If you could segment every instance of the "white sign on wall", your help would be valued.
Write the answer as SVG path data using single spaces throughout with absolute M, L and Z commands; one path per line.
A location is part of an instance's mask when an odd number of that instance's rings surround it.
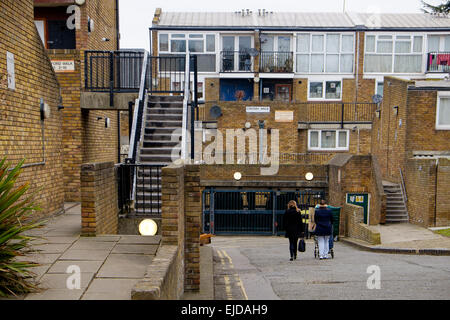
M 15 90 L 15 67 L 14 54 L 7 52 L 7 74 L 8 88 L 12 90 Z
M 246 112 L 249 113 L 270 113 L 270 107 L 266 106 L 247 106 L 246 108 Z
M 56 73 L 73 72 L 75 71 L 75 64 L 74 60 L 52 60 L 51 62 Z

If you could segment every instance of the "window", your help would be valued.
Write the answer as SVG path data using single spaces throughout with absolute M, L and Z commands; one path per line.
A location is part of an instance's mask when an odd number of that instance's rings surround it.
M 326 150 L 347 151 L 349 148 L 349 132 L 346 130 L 309 130 L 308 135 L 308 149 L 311 150 L 318 150 L 316 151 Z
M 342 90 L 341 85 L 341 81 L 323 81 L 319 82 L 309 82 L 309 99 L 324 100 L 341 100 L 341 94 Z
M 376 87 L 376 94 L 382 96 L 383 96 L 384 86 L 384 82 L 377 82 Z
M 439 130 L 450 130 L 450 92 L 446 92 L 444 93 L 438 93 L 436 119 L 436 129 Z
M 216 72 L 216 43 L 214 34 L 210 34 L 194 33 L 190 34 L 172 33 L 167 34 L 163 33 L 159 33 L 159 50 L 161 56 L 169 56 L 169 54 L 177 55 L 184 54 L 187 52 L 194 53 L 198 56 L 198 72 Z
M 370 73 L 422 73 L 423 51 L 423 36 L 399 35 L 366 35 L 366 41 L 364 71 Z
M 352 73 L 354 62 L 354 34 L 311 34 L 297 34 L 297 73 Z

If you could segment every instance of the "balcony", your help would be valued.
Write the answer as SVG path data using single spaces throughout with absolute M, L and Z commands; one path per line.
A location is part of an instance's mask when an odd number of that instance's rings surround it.
M 221 73 L 234 72 L 253 72 L 253 59 L 249 53 L 244 51 L 221 51 Z
M 432 53 L 428 53 L 427 68 L 427 72 L 434 73 L 446 73 L 450 72 L 450 52 L 430 52 Z
M 293 52 L 286 52 L 266 51 L 262 51 L 260 59 L 260 73 L 293 73 Z

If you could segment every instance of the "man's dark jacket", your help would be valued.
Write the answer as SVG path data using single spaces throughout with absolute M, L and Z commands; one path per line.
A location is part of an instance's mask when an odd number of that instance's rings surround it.
M 330 236 L 332 233 L 333 219 L 333 215 L 331 210 L 326 207 L 318 207 L 320 208 L 315 210 L 314 219 L 315 225 L 316 223 L 315 235 L 320 236 Z

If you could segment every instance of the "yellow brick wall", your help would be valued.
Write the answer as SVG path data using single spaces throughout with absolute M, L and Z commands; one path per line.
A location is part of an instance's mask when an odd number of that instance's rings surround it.
M 25 157 L 28 164 L 44 161 L 42 146 L 42 138 L 39 102 L 41 97 L 51 107 L 51 117 L 44 122 L 45 165 L 38 165 L 24 169 L 19 182 L 23 183 L 27 181 L 31 182 L 31 191 L 37 191 L 37 201 L 43 209 L 40 215 L 49 215 L 62 210 L 64 201 L 63 174 L 62 112 L 58 111 L 59 95 L 59 85 L 34 24 L 33 19 L 34 13 L 32 0 L 15 1 L 9 0 L 1 0 L 0 5 L 0 133 L 0 152 L 1 158 L 5 156 L 14 164 Z M 6 57 L 7 51 L 14 54 L 15 64 L 16 90 L 9 90 L 7 84 L 7 75 Z

